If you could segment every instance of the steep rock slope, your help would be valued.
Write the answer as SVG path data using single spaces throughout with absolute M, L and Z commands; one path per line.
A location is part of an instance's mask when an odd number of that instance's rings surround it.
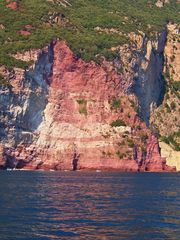
M 83 0 L 73 1 L 55 0 L 39 1 L 25 0 L 2 0 L 0 10 L 1 19 L 0 28 L 0 104 L 0 141 L 2 145 L 0 152 L 2 168 L 26 168 L 69 169 L 98 168 L 118 168 L 122 170 L 166 170 L 165 162 L 160 156 L 160 149 L 157 140 L 157 136 L 171 147 L 164 150 L 165 144 L 161 144 L 163 156 L 168 156 L 168 164 L 173 165 L 171 159 L 172 151 L 176 150 L 175 154 L 179 156 L 179 66 L 179 0 L 147 1 L 140 0 L 136 1 L 126 0 L 118 1 L 112 0 L 96 1 Z M 54 39 L 64 39 L 75 54 L 75 57 L 63 41 L 52 42 L 49 46 L 41 51 L 41 49 Z M 90 60 L 98 62 L 98 66 Z M 147 124 L 141 122 L 138 116 Z
M 63 41 L 54 41 L 46 48 L 42 52 L 34 51 L 26 57 L 37 59 L 36 63 L 30 70 L 19 74 L 15 73 L 11 78 L 12 89 L 7 87 L 1 87 L 1 142 L 3 146 L 1 149 L 1 168 L 7 168 L 50 169 L 60 170 L 67 169 L 118 169 L 124 171 L 153 171 L 172 170 L 166 166 L 165 161 L 160 155 L 160 150 L 157 139 L 139 118 L 131 103 L 136 101 L 133 95 L 126 96 L 123 92 L 123 77 L 117 74 L 112 65 L 105 62 L 103 68 L 95 64 L 94 62 L 86 63 L 73 55 L 71 51 Z M 1 70 L 1 73 L 6 74 L 10 77 L 11 73 Z M 23 57 L 19 55 L 15 57 Z
M 152 41 L 146 35 L 141 32 L 137 33 L 130 33 L 129 36 L 132 41 L 130 44 L 126 44 L 116 48 L 112 48 L 113 51 L 118 51 L 118 57 L 115 62 L 116 67 L 122 75 L 126 76 L 124 84 L 124 88 L 127 93 L 134 93 L 138 99 L 138 112 L 140 116 L 153 131 L 160 137 L 162 141 L 166 142 L 169 146 L 167 149 L 163 149 L 167 144 L 161 144 L 163 153 L 171 149 L 169 153 L 173 160 L 173 150 L 176 161 L 169 161 L 170 165 L 174 164 L 178 167 L 180 160 L 180 155 L 179 151 L 180 141 L 179 128 L 180 124 L 179 111 L 179 90 L 180 92 L 179 83 L 179 55 L 179 25 L 175 24 L 169 23 L 162 33 L 156 35 Z
M 116 62 L 116 66 L 120 71 L 126 78 L 124 83 L 126 92 L 135 94 L 138 99 L 138 111 L 141 118 L 149 125 L 150 116 L 157 107 L 162 103 L 164 95 L 165 89 L 165 81 L 163 77 L 164 61 L 164 50 L 166 45 L 167 33 L 166 29 L 161 33 L 156 35 L 153 40 L 150 40 L 144 33 L 140 32 L 136 34 L 132 32 L 128 34 L 132 42 L 123 45 L 112 50 L 119 52 L 118 53 L 118 58 Z
M 170 166 L 175 166 L 177 171 L 180 171 L 180 156 L 179 151 L 175 151 L 172 147 L 164 142 L 160 142 L 161 152 L 162 157 L 165 157 L 166 159 L 166 163 Z
M 180 47 L 179 38 L 179 26 L 175 24 L 168 24 L 167 28 L 168 30 L 168 34 L 166 46 L 164 52 L 165 59 L 164 70 L 164 77 L 166 81 L 166 91 L 165 96 L 163 102 L 161 106 L 155 110 L 150 119 L 151 125 L 155 127 L 158 131 L 162 141 L 169 144 L 172 153 L 174 148 L 174 150 L 179 151 L 180 149 L 180 117 L 179 119 L 180 106 L 179 102 L 180 96 L 179 66 L 180 60 L 180 55 L 179 51 Z M 164 143 L 163 147 L 167 146 Z M 176 151 L 174 155 L 177 155 Z M 180 162 L 180 155 L 179 160 Z M 166 151 L 166 149 L 163 150 Z
M 179 26 L 176 24 L 168 24 L 167 28 L 168 32 L 167 41 L 164 51 L 164 56 L 165 60 L 164 65 L 164 77 L 166 81 L 166 91 L 162 105 L 154 111 L 151 117 L 150 121 L 152 126 L 157 129 L 162 141 L 161 145 L 163 156 L 166 156 L 169 164 L 174 165 L 179 169 L 180 157 L 180 120 L 179 116 L 180 108 L 180 83 L 179 79 L 180 69 L 179 65 L 180 61 L 180 55 L 179 48 L 180 50 L 179 33 Z

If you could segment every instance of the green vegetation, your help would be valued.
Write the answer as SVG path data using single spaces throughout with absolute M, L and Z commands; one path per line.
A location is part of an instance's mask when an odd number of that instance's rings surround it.
M 79 112 L 80 114 L 84 114 L 87 115 L 87 100 L 83 99 L 78 99 L 80 100 L 77 100 L 78 105 L 79 103 Z
M 140 131 L 142 129 L 140 125 L 138 125 L 137 124 L 136 129 Z
M 88 102 L 84 99 L 81 99 L 77 100 L 77 103 L 80 105 L 86 105 L 87 103 Z
M 82 114 L 83 114 L 87 115 L 87 111 L 86 107 L 83 107 L 79 109 L 79 113 Z
M 9 84 L 8 80 L 6 80 L 0 73 L 0 86 L 9 86 Z
M 119 119 L 116 120 L 111 123 L 111 127 L 117 127 L 122 126 L 126 126 L 126 124 L 123 120 Z
M 138 107 L 133 100 L 129 99 L 130 103 L 131 103 L 131 107 L 136 111 L 134 112 L 138 112 Z
M 180 91 L 180 81 L 173 81 L 171 84 L 172 88 L 176 91 Z
M 169 113 L 171 112 L 171 109 L 167 103 L 165 103 L 165 107 L 168 114 Z
M 147 141 L 148 137 L 148 135 L 147 134 L 143 134 L 142 136 L 141 134 L 141 141 L 145 143 Z
M 70 4 L 65 7 L 60 4 L 45 0 L 17 0 L 19 8 L 15 11 L 6 7 L 7 4 L 5 0 L 0 0 L 0 12 L 2 28 L 0 28 L 0 64 L 3 64 L 10 68 L 16 66 L 24 68 L 28 67 L 29 63 L 20 61 L 13 58 L 11 54 L 19 51 L 23 51 L 34 48 L 41 48 L 50 42 L 54 38 L 65 39 L 68 43 L 73 51 L 79 56 L 88 61 L 92 59 L 98 61 L 98 57 L 102 55 L 111 60 L 117 55 L 109 49 L 114 46 L 120 45 L 128 41 L 128 33 L 132 31 L 136 32 L 140 30 L 153 37 L 155 31 L 161 31 L 168 21 L 179 22 L 179 15 L 180 7 L 175 0 L 171 1 L 171 3 L 160 9 L 155 6 L 155 0 L 132 0 L 75 0 L 68 0 Z M 18 31 L 26 30 L 25 25 L 33 25 L 32 29 L 28 30 L 31 34 L 28 36 L 24 36 Z M 49 17 L 54 14 L 64 16 L 60 22 L 51 21 Z M 113 28 L 115 32 L 106 31 Z M 103 30 L 97 30 L 97 27 Z
M 170 91 L 171 89 L 171 93 L 175 94 L 180 100 L 180 81 L 175 81 L 171 80 L 171 82 L 170 80 L 168 86 Z
M 122 153 L 118 150 L 116 153 L 116 155 L 120 158 L 118 159 L 122 159 L 127 155 L 124 153 Z
M 130 158 L 131 156 L 131 152 L 127 152 L 123 153 L 118 150 L 116 153 L 116 154 L 119 158 L 119 159 L 123 160 L 125 158 Z
M 133 148 L 135 144 L 134 143 L 132 139 L 127 139 L 128 145 L 130 148 Z
M 175 102 L 171 102 L 170 106 L 172 110 L 176 110 L 176 103 Z
M 102 153 L 104 157 L 112 157 L 113 154 L 109 151 L 105 152 L 104 150 Z
M 117 110 L 119 107 L 120 109 L 121 103 L 120 99 L 113 98 L 110 104 L 111 104 L 111 110 Z
M 180 151 L 180 145 L 177 141 L 178 138 L 179 140 L 180 136 L 180 131 L 178 131 L 178 132 L 168 136 L 163 136 L 159 139 L 162 141 L 166 143 L 167 144 L 171 145 L 174 150 L 179 151 Z
M 170 95 L 174 94 L 176 97 L 180 99 L 180 81 L 175 81 L 172 79 L 170 79 L 170 75 L 167 69 L 167 73 L 163 76 L 165 80 L 166 85 L 165 87 L 165 91 L 166 95 L 165 96 L 166 100 L 169 100 L 170 99 Z

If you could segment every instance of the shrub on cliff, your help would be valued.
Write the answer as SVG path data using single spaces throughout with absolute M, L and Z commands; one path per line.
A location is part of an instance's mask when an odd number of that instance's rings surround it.
M 176 138 L 179 138 L 180 136 L 180 131 L 178 132 L 177 132 L 171 135 L 167 136 L 161 136 L 160 140 L 166 143 L 167 144 L 171 145 L 172 148 L 177 151 L 180 151 L 180 146 L 176 140 Z
M 126 122 L 125 124 L 124 120 L 120 119 L 118 119 L 116 120 L 111 123 L 111 127 L 115 127 L 126 126 Z
M 176 91 L 180 91 L 180 81 L 173 81 L 171 84 L 172 88 Z
M 88 102 L 84 99 L 78 99 L 77 102 L 79 105 L 86 105 L 87 103 Z
M 79 105 L 79 112 L 80 114 L 84 114 L 87 115 L 87 100 L 83 99 L 78 99 L 77 102 Z
M 128 138 L 127 140 L 128 144 L 129 147 L 131 148 L 135 147 L 133 146 L 135 145 L 133 140 Z
M 7 79 L 5 79 L 0 73 L 0 87 L 3 86 L 10 86 L 10 85 Z
M 138 112 L 138 107 L 134 101 L 130 99 L 129 102 L 130 100 L 131 106 L 135 111 L 136 112 Z
M 176 103 L 175 102 L 171 102 L 170 106 L 172 110 L 175 110 L 176 108 Z
M 110 106 L 111 104 L 111 110 L 117 110 L 119 107 L 120 109 L 121 103 L 120 99 L 113 98 L 111 101 Z
M 148 135 L 147 134 L 143 134 L 142 136 L 141 134 L 141 141 L 145 143 L 147 141 L 148 137 Z
M 83 114 L 87 115 L 87 111 L 86 107 L 83 107 L 79 109 L 79 113 L 82 114 Z
M 116 153 L 116 155 L 120 158 L 118 159 L 123 159 L 126 155 L 123 153 L 122 153 L 118 150 Z

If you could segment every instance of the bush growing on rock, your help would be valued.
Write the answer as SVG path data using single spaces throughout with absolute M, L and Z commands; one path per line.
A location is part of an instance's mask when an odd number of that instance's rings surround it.
M 146 142 L 148 138 L 148 135 L 147 134 L 143 134 L 142 136 L 141 134 L 141 140 L 142 142 Z
M 87 115 L 87 100 L 83 99 L 78 99 L 80 100 L 77 100 L 78 105 L 79 103 L 79 112 L 80 114 L 84 114 Z
M 130 148 L 133 148 L 134 146 L 135 145 L 133 140 L 131 139 L 127 139 L 128 145 Z
M 123 159 L 125 156 L 125 154 L 120 152 L 119 149 L 116 153 L 116 155 L 120 158 L 118 159 Z
M 126 126 L 126 122 L 125 124 L 124 120 L 120 119 L 118 119 L 116 120 L 111 123 L 111 127 L 115 127 Z
M 110 105 L 111 103 L 111 110 L 117 110 L 119 107 L 120 109 L 121 103 L 120 99 L 113 98 L 113 100 L 112 98 Z
M 171 102 L 170 106 L 172 110 L 175 110 L 176 109 L 176 105 L 175 102 Z

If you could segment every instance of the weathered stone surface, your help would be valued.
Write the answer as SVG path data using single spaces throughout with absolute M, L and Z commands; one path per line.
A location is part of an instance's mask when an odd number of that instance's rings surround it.
M 173 150 L 169 145 L 163 142 L 160 142 L 161 151 L 162 157 L 165 157 L 166 159 L 167 164 L 170 166 L 175 166 L 178 172 L 179 170 L 180 172 L 180 152 L 178 151 Z
M 167 32 L 165 29 L 164 31 L 156 36 L 154 40 L 149 40 L 147 36 L 144 33 L 140 32 L 138 34 L 132 32 L 128 34 L 132 42 L 129 44 L 125 44 L 114 49 L 114 51 L 119 51 L 119 58 L 115 62 L 115 66 L 120 69 L 122 76 L 124 77 L 122 83 L 124 90 L 128 93 L 132 93 L 136 95 L 138 99 L 139 113 L 142 119 L 149 125 L 150 114 L 162 103 L 165 87 L 165 83 L 162 75 L 164 66 L 164 49 L 166 44 Z
M 18 6 L 16 1 L 8 0 L 5 1 L 9 4 L 6 5 L 7 7 L 13 9 L 11 10 L 16 10 Z
M 178 24 L 174 24 L 170 23 L 167 25 L 168 35 L 166 45 L 164 50 L 165 62 L 165 67 L 164 72 L 168 72 L 170 76 L 169 77 L 174 81 L 179 81 L 180 71 L 179 62 L 180 64 L 180 43 L 179 38 L 180 40 L 179 33 L 180 33 L 179 30 L 180 26 Z
M 157 172 L 170 169 L 166 165 L 166 159 L 161 157 L 160 154 L 160 149 L 159 144 L 157 138 L 153 135 L 152 135 L 149 140 L 147 149 L 147 153 L 146 160 L 143 167 L 148 171 Z
M 179 25 L 170 23 L 167 26 L 168 34 L 166 44 L 164 51 L 164 77 L 167 84 L 166 93 L 163 100 L 162 104 L 154 112 L 151 116 L 150 120 L 151 124 L 156 126 L 161 136 L 168 138 L 169 136 L 173 137 L 176 143 L 176 150 L 179 143 L 180 144 L 179 130 L 180 122 L 179 114 L 180 108 L 180 103 L 179 96 L 180 92 L 178 87 L 180 78 L 179 79 L 180 73 L 180 69 L 179 65 L 180 61 L 180 44 Z
M 117 169 L 123 171 L 160 171 L 167 170 L 164 159 L 161 158 L 160 151 L 157 139 L 139 118 L 132 105 L 132 101 L 135 101 L 134 96 L 124 94 L 123 83 L 124 79 L 122 75 L 118 75 L 112 65 L 106 62 L 103 67 L 97 65 L 93 62 L 87 63 L 73 55 L 73 54 L 64 41 L 54 41 L 49 46 L 39 53 L 35 51 L 33 59 L 37 58 L 35 65 L 29 70 L 25 72 L 23 79 L 13 76 L 10 82 L 15 86 L 19 86 L 13 89 L 3 88 L 0 95 L 1 109 L 1 115 L 0 119 L 2 124 L 0 131 L 1 141 L 5 147 L 4 154 L 6 157 L 6 167 L 14 168 L 56 170 L 112 169 Z M 120 119 L 123 126 L 113 126 L 112 123 Z M 113 105 L 113 100 L 118 101 L 118 107 Z M 26 53 L 25 56 L 30 57 Z

